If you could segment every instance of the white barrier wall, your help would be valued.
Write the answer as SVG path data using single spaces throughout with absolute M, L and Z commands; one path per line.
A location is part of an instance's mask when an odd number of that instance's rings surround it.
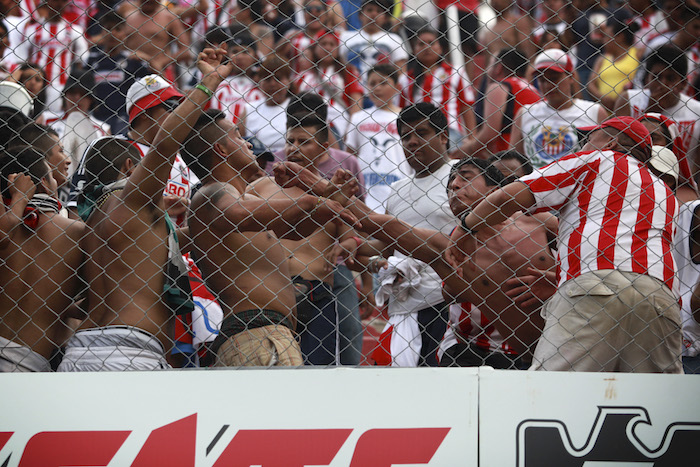
M 695 453 L 700 445 L 700 376 L 536 373 L 499 371 L 488 369 L 400 369 L 343 368 L 324 370 L 265 370 L 181 371 L 150 373 L 68 374 L 0 374 L 4 396 L 0 402 L 0 466 L 245 466 L 288 467 L 311 465 L 368 467 L 411 466 L 584 466 L 666 466 L 697 465 Z

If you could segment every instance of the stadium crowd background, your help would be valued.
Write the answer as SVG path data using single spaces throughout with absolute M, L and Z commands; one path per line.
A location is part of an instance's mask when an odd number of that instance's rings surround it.
M 3 294 L 0 327 L 0 371 L 93 371 L 197 366 L 290 365 L 489 366 L 516 369 L 695 373 L 700 370 L 700 324 L 695 320 L 700 236 L 697 185 L 700 106 L 700 5 L 693 1 L 506 1 L 419 1 L 353 0 L 137 1 L 1 0 L 0 130 L 3 213 L 0 219 Z

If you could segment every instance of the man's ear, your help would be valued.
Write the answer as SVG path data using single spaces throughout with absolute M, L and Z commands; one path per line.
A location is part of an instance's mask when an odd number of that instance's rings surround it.
M 135 168 L 135 165 L 131 158 L 127 158 L 123 164 L 120 170 L 121 173 L 125 175 L 128 178 L 133 172 Z
M 228 156 L 228 152 L 222 144 L 218 142 L 215 142 L 212 147 L 215 153 L 223 160 L 225 160 Z
M 608 142 L 604 144 L 601 150 L 617 150 L 620 146 L 617 136 L 611 136 Z

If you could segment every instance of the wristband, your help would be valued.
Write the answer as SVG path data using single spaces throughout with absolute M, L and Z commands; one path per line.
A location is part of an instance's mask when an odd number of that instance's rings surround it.
M 468 216 L 471 212 L 471 210 L 469 210 L 460 215 L 460 228 L 466 232 L 473 235 L 477 233 L 477 230 L 474 229 L 467 226 L 465 221 Z
M 203 92 L 210 98 L 212 98 L 214 94 L 211 90 L 201 83 L 200 83 L 195 86 L 195 89 L 201 90 Z
M 354 237 L 350 237 L 357 243 L 357 248 L 359 248 L 362 244 L 363 243 L 361 239 L 359 237 L 355 236 L 352 236 Z

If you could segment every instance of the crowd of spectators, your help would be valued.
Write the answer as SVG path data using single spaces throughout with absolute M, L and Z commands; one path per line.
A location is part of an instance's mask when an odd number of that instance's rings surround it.
M 91 371 L 203 366 L 290 365 L 491 366 L 504 369 L 700 373 L 700 205 L 697 186 L 700 158 L 700 2 L 672 0 L 482 1 L 300 0 L 0 0 L 0 187 L 4 201 L 0 216 L 0 303 L 0 371 Z M 363 353 L 363 320 L 383 325 L 374 350 Z M 454 6 L 460 35 L 456 45 L 448 40 Z

